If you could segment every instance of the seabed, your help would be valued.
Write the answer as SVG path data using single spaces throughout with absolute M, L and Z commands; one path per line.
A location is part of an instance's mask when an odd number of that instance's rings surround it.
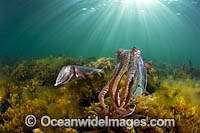
M 100 104 L 98 99 L 98 95 L 109 79 L 115 66 L 115 59 L 111 58 L 101 58 L 91 61 L 82 58 L 76 59 L 64 56 L 58 57 L 53 57 L 53 56 L 40 59 L 18 60 L 13 65 L 0 64 L 0 70 L 0 132 L 19 132 L 52 133 L 57 132 L 61 133 L 74 132 L 114 132 L 161 133 L 165 132 L 176 133 L 196 133 L 200 132 L 200 80 L 200 69 L 193 66 L 191 59 L 184 64 L 179 66 L 171 65 L 163 62 L 159 63 L 153 61 L 153 65 L 149 70 L 147 89 L 148 94 L 144 94 L 138 97 L 135 102 L 136 106 L 135 112 L 127 118 L 138 119 L 145 119 L 148 121 L 152 119 L 170 118 L 175 119 L 176 124 L 175 127 L 134 127 L 133 129 L 129 130 L 125 128 L 104 128 L 96 127 L 92 128 L 74 127 L 42 127 L 39 119 L 34 127 L 27 127 L 24 122 L 25 117 L 30 114 L 35 115 L 37 119 L 45 115 L 58 119 L 75 118 L 83 118 L 99 116 L 98 111 L 100 108 Z M 72 64 L 102 69 L 106 72 L 103 76 L 93 75 L 86 79 L 73 80 L 63 86 L 53 87 L 58 73 L 62 66 L 66 66 Z M 110 103 L 110 99 L 106 98 L 105 102 L 109 105 Z

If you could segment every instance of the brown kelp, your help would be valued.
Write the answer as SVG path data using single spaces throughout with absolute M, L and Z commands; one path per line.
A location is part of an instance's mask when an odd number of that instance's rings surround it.
M 186 132 L 199 132 L 200 122 L 200 102 L 199 104 L 200 90 L 199 69 L 192 65 L 192 77 L 189 71 L 190 65 L 181 66 L 175 67 L 164 62 L 165 65 L 153 62 L 153 67 L 148 70 L 153 74 L 148 76 L 147 90 L 149 93 L 139 96 L 136 101 L 128 102 L 131 104 L 136 104 L 137 107 L 135 111 L 129 118 L 144 118 L 148 121 L 152 118 L 174 118 L 176 121 L 176 127 L 135 127 L 131 130 L 127 130 L 126 128 L 94 128 L 56 127 L 58 128 L 49 127 L 45 128 L 41 126 L 39 118 L 44 115 L 47 115 L 53 118 L 87 118 L 90 114 L 92 117 L 96 115 L 100 116 L 99 111 L 102 109 L 98 100 L 98 95 L 101 90 L 106 84 L 110 77 L 112 71 L 116 64 L 115 60 L 112 58 L 101 58 L 95 61 L 88 63 L 82 59 L 75 59 L 67 57 L 48 57 L 48 58 L 28 60 L 20 61 L 16 64 L 11 66 L 1 65 L 0 88 L 0 99 L 1 103 L 0 107 L 1 111 L 0 116 L 0 132 L 7 132 L 61 132 L 104 131 L 111 131 L 142 132 L 175 132 L 179 133 Z M 72 64 L 102 69 L 106 72 L 103 76 L 92 75 L 87 79 L 82 79 L 74 80 L 62 86 L 58 87 L 53 86 L 58 73 L 62 66 L 70 65 Z M 37 120 L 37 124 L 31 128 L 27 127 L 24 123 L 25 115 L 32 114 L 36 116 Z M 108 105 L 112 105 L 110 97 L 106 97 L 104 102 Z M 122 85 L 124 81 L 122 78 Z

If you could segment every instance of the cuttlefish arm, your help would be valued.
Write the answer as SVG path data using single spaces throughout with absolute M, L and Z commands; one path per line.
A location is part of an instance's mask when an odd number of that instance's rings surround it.
M 103 70 L 99 69 L 91 68 L 82 66 L 71 65 L 67 66 L 62 67 L 62 69 L 60 71 L 56 80 L 56 82 L 54 86 L 56 86 L 67 83 L 74 78 L 78 78 L 80 77 L 85 79 L 89 76 L 95 73 L 99 74 L 100 75 L 104 73 Z
M 120 103 L 120 107 L 123 107 L 125 103 L 124 101 L 125 101 L 128 95 L 130 90 L 130 87 L 132 87 L 132 83 L 133 85 L 135 79 L 134 78 L 136 74 L 134 73 L 136 73 L 137 65 L 135 59 L 135 57 L 132 53 L 130 61 L 131 62 L 127 72 L 127 76 L 125 82 L 125 84 L 122 90 Z
M 142 82 L 143 73 L 141 71 L 141 62 L 140 64 L 141 59 L 140 54 L 140 50 L 138 48 L 134 47 L 132 50 L 133 52 L 135 64 L 134 62 L 134 68 L 136 71 L 136 72 L 132 80 L 133 80 L 133 82 L 129 89 L 129 93 L 126 100 L 125 106 L 127 106 L 128 103 L 132 97 L 137 98 L 135 95 L 137 94 L 141 94 L 139 93 L 143 92 L 143 86 L 141 82 Z M 140 95 L 136 95 L 138 96 Z
M 121 61 L 122 67 L 118 75 L 115 80 L 113 86 L 112 91 L 111 95 L 112 93 L 112 98 L 114 102 L 113 102 L 113 106 L 115 107 L 119 107 L 120 103 L 119 105 L 118 100 L 119 95 L 118 95 L 119 93 L 118 92 L 120 88 L 119 87 L 120 82 L 123 76 L 127 71 L 130 60 L 130 51 L 126 50 L 128 51 L 123 51 L 123 53 L 121 55 Z
M 112 88 L 114 81 L 119 73 L 120 70 L 122 66 L 122 62 L 121 64 L 120 59 L 121 51 L 122 53 L 123 49 L 118 49 L 116 52 L 117 64 L 111 77 L 107 84 L 105 86 L 101 91 L 98 96 L 98 98 L 102 107 L 103 107 L 105 110 L 106 106 L 104 102 L 104 98 L 105 96 L 108 92 L 110 90 L 110 95 L 113 95 L 111 94 L 112 92 L 110 89 L 112 89 Z
M 134 54 L 134 51 L 131 51 L 131 56 L 129 66 L 127 73 L 127 76 L 125 82 L 124 88 L 122 90 L 121 97 L 120 106 L 117 110 L 117 112 L 126 116 L 130 115 L 130 113 L 131 115 L 133 111 L 134 113 L 134 109 L 129 108 L 127 110 L 126 108 L 127 104 L 131 97 L 131 93 L 133 92 L 133 88 L 132 88 L 135 83 L 135 82 L 137 79 L 137 67 L 136 54 Z M 135 109 L 135 106 L 134 107 Z
M 132 50 L 132 63 L 131 63 L 129 76 L 131 77 L 131 80 L 128 87 L 128 95 L 126 95 L 126 99 L 125 103 L 123 102 L 124 98 L 121 102 L 121 105 L 119 109 L 118 108 L 118 112 L 125 115 L 126 116 L 130 115 L 134 112 L 136 105 L 133 106 L 135 107 L 130 107 L 130 105 L 128 105 L 128 103 L 131 99 L 132 97 L 137 95 L 137 96 L 143 92 L 143 83 L 142 85 L 143 78 L 140 77 L 143 77 L 143 73 L 141 69 L 143 64 L 141 62 L 142 60 L 140 56 L 140 50 L 138 48 L 134 47 Z M 122 93 L 125 93 L 125 90 L 123 90 L 124 92 Z

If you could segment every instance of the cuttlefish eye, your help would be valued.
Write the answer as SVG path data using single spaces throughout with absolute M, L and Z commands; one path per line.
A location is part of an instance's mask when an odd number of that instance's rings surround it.
M 120 55 L 123 50 L 124 49 L 119 48 L 116 52 L 116 56 Z

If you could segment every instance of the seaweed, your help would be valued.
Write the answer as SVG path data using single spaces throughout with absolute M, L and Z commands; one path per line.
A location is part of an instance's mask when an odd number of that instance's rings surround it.
M 0 85 L 0 131 L 3 132 L 54 132 L 91 132 L 89 131 L 98 132 L 175 132 L 200 132 L 200 101 L 199 103 L 200 92 L 199 69 L 192 64 L 192 61 L 181 66 L 173 66 L 166 63 L 154 63 L 152 68 L 148 68 L 148 83 L 147 88 L 148 94 L 144 94 L 136 99 L 136 101 L 131 101 L 130 104 L 136 104 L 136 109 L 133 115 L 127 118 L 139 119 L 144 118 L 148 121 L 153 118 L 155 119 L 166 118 L 174 118 L 176 122 L 176 127 L 135 127 L 131 131 L 124 128 L 82 128 L 56 127 L 58 128 L 49 127 L 45 128 L 41 126 L 39 119 L 34 127 L 30 128 L 24 124 L 24 119 L 26 115 L 32 114 L 39 118 L 40 118 L 44 115 L 48 115 L 52 118 L 87 118 L 87 116 L 101 116 L 98 112 L 102 109 L 98 100 L 98 94 L 108 81 L 115 66 L 115 60 L 112 58 L 101 58 L 88 64 L 83 58 L 75 59 L 68 57 L 48 57 L 41 59 L 36 59 L 19 61 L 15 65 L 11 66 L 1 64 Z M 53 86 L 58 72 L 62 66 L 73 65 L 82 65 L 91 67 L 104 69 L 105 73 L 103 76 L 93 75 L 86 79 L 80 79 L 71 81 L 67 84 L 57 87 Z M 108 96 L 105 101 L 107 105 L 111 105 L 111 100 Z M 116 118 L 116 115 L 110 115 L 111 118 Z
M 174 80 L 170 80 L 166 79 L 168 80 L 163 81 L 159 87 L 159 90 L 155 91 L 152 95 L 148 95 L 148 96 L 143 95 L 137 98 L 137 100 L 135 101 L 130 102 L 130 104 L 136 104 L 136 109 L 133 115 L 128 118 L 137 119 L 144 119 L 144 117 L 148 123 L 151 119 L 175 119 L 175 122 L 176 126 L 174 127 L 147 127 L 149 126 L 143 127 L 136 127 L 133 129 L 137 132 L 172 132 L 176 132 L 180 133 L 185 132 L 199 132 L 200 130 L 200 119 L 199 121 L 200 113 L 200 104 L 198 100 L 199 96 L 198 94 L 200 91 L 196 88 L 200 88 L 200 82 L 195 81 L 191 80 L 180 80 L 176 81 Z M 98 115 L 99 110 L 101 110 L 100 104 L 99 103 L 95 103 L 88 107 L 87 109 L 87 113 L 91 115 L 91 116 Z M 111 104 L 110 100 L 106 98 L 106 104 Z M 116 116 L 110 115 L 110 118 L 116 118 Z
M 106 72 L 110 72 L 111 71 L 115 68 L 115 63 L 116 65 L 115 59 L 111 58 L 110 58 L 102 57 L 104 58 L 100 58 L 96 61 L 91 62 L 86 66 L 100 69 L 102 69 Z

